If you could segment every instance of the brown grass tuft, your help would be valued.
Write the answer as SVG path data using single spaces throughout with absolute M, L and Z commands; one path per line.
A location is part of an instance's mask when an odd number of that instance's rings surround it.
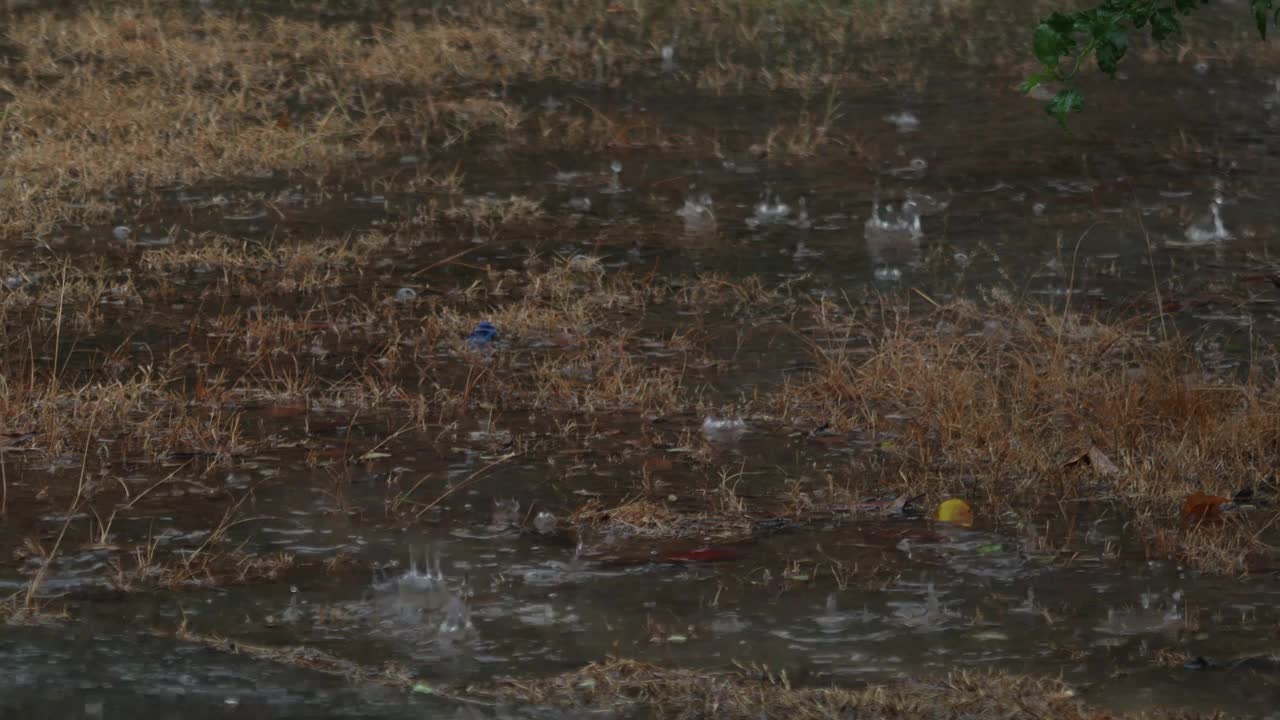
M 898 718 L 947 718 L 951 720 L 983 720 L 1016 712 L 1018 716 L 1054 720 L 1097 720 L 1162 716 L 1117 714 L 1092 709 L 1077 700 L 1074 690 L 1060 681 L 998 674 L 958 672 L 937 683 L 914 683 L 857 690 L 792 686 L 785 672 L 777 673 L 761 667 L 741 667 L 739 673 L 667 668 L 624 659 L 612 659 L 569 673 L 540 680 L 518 679 L 487 688 L 469 687 L 469 695 L 523 703 L 682 720 L 707 717 L 749 720 L 766 717 L 818 720 L 855 717 Z
M 1231 497 L 1237 490 L 1265 485 L 1275 476 L 1280 439 L 1280 383 L 1260 371 L 1245 376 L 1205 344 L 1181 337 L 1162 340 L 1132 323 L 1121 325 L 1009 303 L 987 310 L 962 302 L 934 312 L 856 313 L 835 321 L 824 311 L 823 344 L 813 346 L 819 369 L 792 382 L 773 397 L 776 409 L 793 423 L 862 432 L 873 441 L 883 457 L 881 477 L 889 486 L 907 482 L 937 498 L 950 494 L 980 499 L 996 512 L 1014 502 L 1024 507 L 1081 499 L 1116 500 L 1128 506 L 1145 527 L 1177 527 L 1182 499 L 1195 491 Z M 1252 534 L 1274 517 L 1272 508 L 1238 524 L 1237 531 L 1179 530 L 1179 551 L 1203 542 L 1231 542 L 1235 550 L 1222 570 L 1243 570 L 1247 554 L 1261 548 Z M 1071 461 L 1094 446 L 1118 466 L 1104 471 Z

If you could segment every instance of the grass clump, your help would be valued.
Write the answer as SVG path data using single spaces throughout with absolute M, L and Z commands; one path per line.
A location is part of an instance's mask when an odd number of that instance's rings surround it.
M 928 311 L 854 312 L 837 318 L 821 311 L 823 344 L 814 344 L 817 369 L 788 383 L 774 398 L 775 408 L 792 423 L 860 433 L 874 442 L 881 481 L 939 499 L 951 494 L 975 498 L 997 511 L 1016 505 L 1023 508 L 1074 500 L 1109 500 L 1127 507 L 1141 528 L 1178 528 L 1171 550 L 1203 565 L 1229 571 L 1244 570 L 1250 553 L 1264 551 L 1257 533 L 1275 519 L 1276 507 L 1264 508 L 1227 527 L 1179 527 L 1179 507 L 1185 497 L 1198 491 L 1230 498 L 1242 491 L 1264 490 L 1273 485 L 1280 439 L 1280 385 L 1257 357 L 1251 373 L 1226 360 L 1215 344 L 1181 337 L 1162 338 L 1144 323 L 1110 324 L 1094 319 L 1006 302 L 983 308 L 968 302 Z M 1101 450 L 1115 466 L 1072 462 L 1093 448 Z
M 741 667 L 736 673 L 667 668 L 629 660 L 612 659 L 569 673 L 539 680 L 514 680 L 485 689 L 472 688 L 473 694 L 502 701 L 627 714 L 631 716 L 685 720 L 708 717 L 749 720 L 768 717 L 820 720 L 855 717 L 972 720 L 1009 716 L 1017 708 L 1017 716 L 1054 720 L 1094 720 L 1148 717 L 1195 717 L 1191 715 L 1156 716 L 1119 714 L 1095 710 L 1081 703 L 1072 689 L 1060 681 L 999 674 L 957 672 L 937 683 L 910 683 L 888 688 L 874 687 L 862 690 L 792 686 L 784 673 L 771 673 L 767 668 Z
M 767 716 L 811 720 L 858 718 L 919 718 L 943 720 L 978 720 L 1015 715 L 1046 720 L 1144 720 L 1208 717 L 1191 713 L 1130 714 L 1101 711 L 1083 703 L 1074 689 L 1059 680 L 996 673 L 956 672 L 937 682 L 910 681 L 890 686 L 861 689 L 793 686 L 785 672 L 771 672 L 767 667 L 739 665 L 731 671 L 663 667 L 615 657 L 551 677 L 521 677 L 493 683 L 458 686 L 432 684 L 391 663 L 381 667 L 368 666 L 308 647 L 259 645 L 196 632 L 184 624 L 171 637 L 216 651 L 252 657 L 257 660 L 343 676 L 359 683 L 396 687 L 467 705 L 501 707 L 517 704 L 563 711 L 572 709 L 618 716 L 685 720 L 708 717 L 753 720 Z

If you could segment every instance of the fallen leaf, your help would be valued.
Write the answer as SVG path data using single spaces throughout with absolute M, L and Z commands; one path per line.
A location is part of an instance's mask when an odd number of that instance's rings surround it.
M 1096 472 L 1103 476 L 1112 476 L 1120 474 L 1119 468 L 1099 449 L 1095 446 L 1091 446 L 1087 453 L 1090 464 L 1092 465 Z
M 923 494 L 913 496 L 909 496 L 904 494 L 895 499 L 893 503 L 885 510 L 887 515 L 901 517 L 912 513 L 912 504 L 924 498 Z
M 21 448 L 36 437 L 36 432 L 24 432 L 22 433 L 0 433 L 0 450 L 8 450 Z
M 1106 477 L 1118 475 L 1120 470 L 1103 451 L 1096 447 L 1091 445 L 1088 450 L 1075 457 L 1063 464 L 1063 468 L 1076 466 L 1082 463 L 1088 463 L 1100 475 Z
M 671 460 L 661 457 L 648 457 L 643 462 L 643 470 L 648 473 L 663 472 L 672 470 L 673 464 Z
M 956 499 L 948 499 L 939 505 L 936 515 L 936 520 L 968 527 L 973 525 L 974 519 L 971 507 L 964 500 Z
M 661 559 L 666 562 L 684 563 L 725 561 L 736 559 L 737 555 L 733 550 L 722 548 L 713 548 L 705 547 L 683 552 L 668 553 Z
M 866 514 L 875 514 L 893 517 L 902 517 L 912 514 L 912 504 L 922 499 L 924 495 L 909 495 L 903 494 L 891 500 L 887 498 L 868 500 L 858 503 L 856 508 L 859 513 Z
M 1183 521 L 1187 523 L 1198 523 L 1213 520 L 1219 518 L 1220 506 L 1229 499 L 1222 496 L 1211 496 L 1201 492 L 1197 492 L 1187 496 L 1184 500 L 1181 511 Z
M 303 405 L 272 405 L 264 407 L 259 411 L 264 417 L 279 417 L 279 418 L 296 416 L 306 412 L 306 407 Z

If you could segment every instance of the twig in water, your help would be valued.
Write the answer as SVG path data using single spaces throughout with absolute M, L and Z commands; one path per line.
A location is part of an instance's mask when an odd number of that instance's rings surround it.
M 171 473 L 132 498 L 128 503 L 120 507 L 120 509 L 129 509 L 137 502 L 157 487 L 172 479 L 176 474 L 193 462 L 189 460 L 177 468 Z M 128 493 L 127 486 L 125 486 L 126 494 L 126 498 Z
M 519 453 L 510 453 L 481 468 L 468 477 L 447 490 L 433 501 L 419 510 L 415 517 L 419 517 L 423 514 L 437 505 L 454 493 L 470 484 L 491 468 L 495 467 L 517 456 Z
M 71 521 L 82 499 L 87 468 L 89 446 L 92 441 L 95 427 L 96 413 L 91 419 L 88 429 L 82 460 L 81 470 L 75 495 L 69 508 L 58 536 L 52 549 L 29 584 L 25 597 L 24 606 L 28 612 L 34 611 L 36 594 L 43 581 L 48 568 L 56 556 L 59 550 Z
M 269 516 L 256 516 L 233 521 L 234 514 L 254 490 L 250 487 L 239 500 L 225 511 L 222 519 L 201 545 L 190 555 L 184 560 L 184 565 L 189 568 L 196 558 L 212 543 L 222 538 L 229 529 L 238 525 L 257 520 L 265 519 Z
M 416 277 L 429 271 L 442 266 L 447 265 L 460 258 L 468 254 L 484 247 L 484 245 L 474 246 L 437 261 L 415 271 L 411 275 L 411 277 Z

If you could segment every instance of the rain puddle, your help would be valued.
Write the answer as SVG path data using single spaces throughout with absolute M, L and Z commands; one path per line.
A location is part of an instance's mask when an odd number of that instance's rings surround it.
M 1278 81 L 1243 63 L 1230 73 L 1168 57 L 1141 66 L 1142 80 L 1089 84 L 1090 107 L 1069 136 L 1049 123 L 1037 101 L 1018 95 L 1011 67 L 922 45 L 914 64 L 929 69 L 924 83 L 889 75 L 823 102 L 792 75 L 768 78 L 790 89 L 738 88 L 707 47 L 689 47 L 691 28 L 654 44 L 641 69 L 615 78 L 603 61 L 577 69 L 591 78 L 485 78 L 485 102 L 510 104 L 540 143 L 501 138 L 502 118 L 446 128 L 427 152 L 407 141 L 392 157 L 361 156 L 358 171 L 330 185 L 283 173 L 154 189 L 153 203 L 118 219 L 6 240 L 4 292 L 32 300 L 6 317 L 6 333 L 45 332 L 4 388 L 41 368 L 127 406 L 111 439 L 94 435 L 109 419 L 58 406 L 89 427 L 84 445 L 36 448 L 37 425 L 3 427 L 0 594 L 22 605 L 34 582 L 45 617 L 14 619 L 0 643 L 0 715 L 118 719 L 143 712 L 200 717 L 565 717 L 547 708 L 469 705 L 367 678 L 415 677 L 440 687 L 550 675 L 614 656 L 694 669 L 766 664 L 798 684 L 859 686 L 980 669 L 1063 678 L 1090 703 L 1119 711 L 1176 708 L 1265 717 L 1280 703 L 1280 581 L 1270 565 L 1223 577 L 1182 564 L 1137 535 L 1105 486 L 1089 501 L 1045 502 L 1022 515 L 978 512 L 973 528 L 932 521 L 930 508 L 867 515 L 828 509 L 836 483 L 859 488 L 904 417 L 884 417 L 874 432 L 788 427 L 762 399 L 815 366 L 813 347 L 857 348 L 864 338 L 823 334 L 801 320 L 801 308 L 869 296 L 903 308 L 1005 293 L 1074 309 L 1139 315 L 1186 331 L 1214 368 L 1242 369 L 1279 326 L 1276 268 L 1268 247 L 1280 222 Z M 1021 3 L 986 2 L 1014 37 L 1027 35 Z M 338 4 L 316 16 L 334 25 L 388 21 Z M 780 57 L 799 46 L 775 17 L 767 55 Z M 49 252 L 92 275 L 72 292 Z M 132 401 L 173 392 L 184 399 L 161 411 Z M 371 134 L 411 137 L 409 124 L 391 120 Z M 74 326 L 59 324 L 73 302 L 87 309 Z M 473 120 L 487 108 L 479 102 L 450 112 Z M 196 424 L 187 400 L 217 409 Z M 517 311 L 501 304 L 514 292 L 532 298 Z M 619 290 L 606 283 L 624 273 L 641 279 Z M 292 103 L 329 81 L 316 74 Z M 980 332 L 997 340 L 1005 330 L 993 319 Z M 164 427 L 140 441 L 127 428 Z M 386 80 L 378 97 L 407 91 Z M 536 308 L 570 308 L 548 320 Z

